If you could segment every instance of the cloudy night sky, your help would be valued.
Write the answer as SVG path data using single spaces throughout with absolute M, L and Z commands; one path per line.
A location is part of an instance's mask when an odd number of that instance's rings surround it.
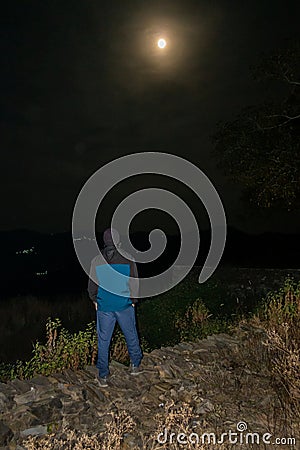
M 253 80 L 249 67 L 259 62 L 261 56 L 275 50 L 287 40 L 298 36 L 299 12 L 296 1 L 259 0 L 247 1 L 152 0 L 70 1 L 19 1 L 6 2 L 1 9 L 1 69 L 0 73 L 1 103 L 0 119 L 2 167 L 1 171 L 2 195 L 1 230 L 23 228 L 51 232 L 70 230 L 73 207 L 80 189 L 93 173 L 108 162 L 123 155 L 144 151 L 164 151 L 183 157 L 195 164 L 209 177 L 221 197 L 229 224 L 249 232 L 277 231 L 294 232 L 300 228 L 300 218 L 294 213 L 259 212 L 250 214 L 246 205 L 241 202 L 239 188 L 228 181 L 217 165 L 210 138 L 220 121 L 232 120 L 244 106 L 261 103 L 271 92 Z M 144 187 L 153 185 L 178 192 L 196 212 L 203 228 L 209 227 L 209 223 L 201 205 L 180 183 L 149 175 L 142 179 L 138 176 L 113 189 L 98 215 L 100 226 L 104 228 L 111 212 L 126 195 Z M 136 228 L 143 228 L 143 224 L 158 226 L 154 217 L 146 214 L 137 221 Z M 157 47 L 157 39 L 164 37 L 168 45 L 162 50 Z

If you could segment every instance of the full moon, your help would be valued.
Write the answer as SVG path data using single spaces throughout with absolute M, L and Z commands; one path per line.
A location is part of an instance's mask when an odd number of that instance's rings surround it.
M 165 39 L 159 39 L 158 42 L 158 47 L 161 48 L 161 49 L 166 47 L 166 43 Z

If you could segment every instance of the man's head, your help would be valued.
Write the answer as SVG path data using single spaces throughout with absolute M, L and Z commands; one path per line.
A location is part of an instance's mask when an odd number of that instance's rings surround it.
M 105 230 L 103 234 L 103 241 L 105 246 L 109 246 L 118 245 L 120 242 L 120 236 L 117 230 L 109 228 Z M 113 238 L 115 242 L 115 244 L 114 245 Z

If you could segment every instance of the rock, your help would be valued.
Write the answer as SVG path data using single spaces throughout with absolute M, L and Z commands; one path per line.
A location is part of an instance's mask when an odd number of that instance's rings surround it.
M 201 404 L 196 407 L 195 412 L 197 414 L 204 414 L 213 410 L 215 408 L 210 400 L 206 400 L 201 403 Z
M 10 385 L 15 389 L 18 394 L 23 394 L 29 391 L 30 391 L 31 386 L 29 382 L 25 380 L 23 380 L 15 379 L 7 383 Z
M 10 408 L 11 402 L 7 396 L 2 392 L 0 392 L 0 411 L 3 412 L 7 411 Z
M 52 398 L 46 402 L 45 401 L 35 402 L 32 406 L 31 410 L 34 415 L 38 418 L 41 423 L 47 423 L 53 421 L 57 421 L 61 416 L 63 404 L 59 398 Z M 78 411 L 78 406 L 77 409 Z
M 32 386 L 29 391 L 26 392 L 22 394 L 15 395 L 14 397 L 14 401 L 19 405 L 25 404 L 33 402 L 36 398 L 37 394 L 37 390 L 36 388 Z
M 38 426 L 26 429 L 21 431 L 20 434 L 20 435 L 22 438 L 30 436 L 39 436 L 47 434 L 47 426 L 42 425 L 38 425 Z
M 38 375 L 28 380 L 29 385 L 32 386 L 37 387 L 37 386 L 49 388 L 51 386 L 51 382 L 49 378 L 41 375 Z
M 16 408 L 13 412 L 13 422 L 9 424 L 13 432 L 17 435 L 21 429 L 30 428 L 35 426 L 39 424 L 40 422 L 37 417 L 33 414 L 29 408 L 29 405 L 20 405 L 20 406 Z
M 185 342 L 183 342 L 178 344 L 177 343 L 176 347 L 185 350 L 183 351 L 188 351 L 193 349 L 193 344 Z
M 161 378 L 174 378 L 173 372 L 171 370 L 169 366 L 165 365 L 158 365 L 153 367 L 158 370 L 160 379 Z
M 106 401 L 106 397 L 104 393 L 101 391 L 99 387 L 90 384 L 86 386 L 86 399 L 92 404 L 97 404 L 95 405 L 102 404 Z
M 9 444 L 9 443 L 13 437 L 13 433 L 11 429 L 2 421 L 0 421 L 0 444 L 1 446 L 5 446 Z
M 122 370 L 126 370 L 128 367 L 125 365 L 117 361 L 113 360 L 111 360 L 110 364 L 110 368 L 113 367 L 114 367 L 118 368 Z

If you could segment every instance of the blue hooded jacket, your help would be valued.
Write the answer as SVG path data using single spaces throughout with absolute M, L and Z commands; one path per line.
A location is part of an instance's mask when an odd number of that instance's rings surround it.
M 89 296 L 93 302 L 97 303 L 97 310 L 102 311 L 119 311 L 124 309 L 136 302 L 136 298 L 138 294 L 139 285 L 137 268 L 135 262 L 125 257 L 118 252 L 119 234 L 114 230 L 107 229 L 104 233 L 103 238 L 105 247 L 101 253 L 105 261 L 104 263 L 98 255 L 92 260 L 88 288 Z M 109 286 L 113 286 L 114 293 L 109 292 Z M 117 274 L 117 272 L 125 276 L 120 279 Z M 112 239 L 112 232 L 117 246 L 117 248 Z M 108 265 L 112 267 L 115 272 L 110 271 Z M 97 280 L 97 285 L 93 280 Z M 103 285 L 108 288 L 104 289 Z

